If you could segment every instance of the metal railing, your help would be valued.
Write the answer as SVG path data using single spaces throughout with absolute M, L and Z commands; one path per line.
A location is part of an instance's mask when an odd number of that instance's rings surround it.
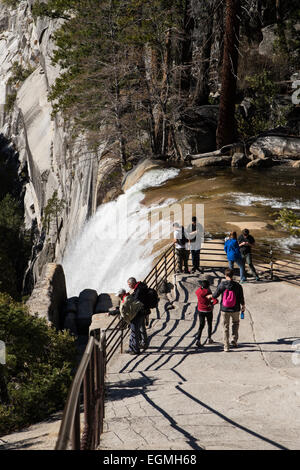
M 91 335 L 85 351 L 76 373 L 69 392 L 55 450 L 67 449 L 71 440 L 71 448 L 75 450 L 96 449 L 100 442 L 100 435 L 103 430 L 104 408 L 104 393 L 105 375 L 107 364 L 119 348 L 123 353 L 123 341 L 129 332 L 128 325 L 117 314 L 104 331 L 97 329 L 90 331 Z M 288 252 L 274 248 L 270 244 L 262 244 L 252 249 L 253 259 L 255 266 L 266 271 L 271 281 L 276 276 L 300 286 L 300 252 L 296 250 L 288 250 Z M 176 253 L 174 243 L 164 251 L 144 281 L 148 286 L 158 290 L 163 281 L 168 281 L 170 275 L 176 271 Z M 224 243 L 220 240 L 206 240 L 200 252 L 200 266 L 204 269 L 223 269 L 229 265 L 224 250 Z M 83 429 L 81 434 L 80 412 L 81 402 L 83 402 L 83 414 L 84 418 Z
M 106 341 L 105 332 L 101 332 L 100 342 L 94 336 L 90 336 L 88 343 L 74 378 L 68 395 L 63 415 L 55 450 L 64 450 L 68 448 L 70 441 L 72 450 L 85 450 L 94 449 L 99 445 L 100 439 L 100 435 L 103 430 L 104 406 L 104 383 L 106 367 L 105 353 L 106 347 L 105 343 Z M 83 430 L 81 433 L 81 399 L 83 395 L 83 413 L 84 417 Z

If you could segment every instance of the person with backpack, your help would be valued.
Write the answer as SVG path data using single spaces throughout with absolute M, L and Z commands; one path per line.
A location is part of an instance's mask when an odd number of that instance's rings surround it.
M 242 258 L 238 241 L 237 240 L 237 235 L 235 231 L 233 231 L 232 233 L 231 231 L 229 238 L 225 241 L 224 250 L 226 252 L 228 261 L 229 263 L 229 268 L 233 270 L 234 268 L 234 263 L 236 262 L 240 269 L 240 282 L 243 283 L 246 281 L 245 270 L 244 260 Z
M 238 337 L 239 325 L 240 311 L 245 311 L 245 303 L 243 289 L 241 285 L 233 280 L 233 270 L 228 267 L 225 271 L 225 280 L 220 283 L 212 296 L 212 299 L 217 299 L 221 294 L 222 298 L 220 308 L 224 333 L 224 352 L 229 352 L 229 333 L 230 317 L 232 320 L 232 340 L 231 345 L 236 348 L 238 345 Z
M 189 241 L 186 236 L 184 227 L 175 222 L 173 225 L 174 229 L 174 237 L 175 249 L 177 260 L 177 267 L 178 265 L 177 273 L 183 273 L 182 268 L 184 264 L 184 273 L 189 274 L 188 265 L 189 252 L 188 241 Z
M 124 352 L 132 355 L 136 355 L 140 354 L 140 343 L 141 327 L 144 320 L 144 307 L 142 303 L 138 300 L 128 293 L 126 293 L 125 289 L 120 289 L 116 294 L 120 299 L 119 312 L 124 321 L 129 324 L 130 328 L 129 349 Z
M 246 261 L 252 273 L 256 280 L 256 281 L 260 281 L 260 279 L 256 271 L 252 261 L 252 246 L 256 245 L 255 244 L 255 240 L 254 237 L 250 234 L 248 229 L 244 229 L 238 239 L 241 254 L 245 266 Z
M 210 289 L 208 280 L 202 280 L 199 282 L 200 286 L 195 293 L 198 300 L 196 313 L 197 312 L 199 319 L 199 327 L 197 335 L 197 339 L 196 344 L 197 348 L 203 348 L 203 345 L 201 343 L 201 335 L 205 325 L 205 320 L 207 321 L 208 331 L 208 344 L 212 344 L 214 342 L 211 337 L 212 332 L 213 310 L 213 305 L 219 302 L 215 298 L 213 302 L 211 299 L 211 295 L 212 293 Z M 210 296 L 210 298 L 207 297 Z
M 146 323 L 149 323 L 150 308 L 147 306 L 148 294 L 148 288 L 146 284 L 141 281 L 139 283 L 134 277 L 130 277 L 127 282 L 131 292 L 133 299 L 141 302 L 143 306 L 142 311 L 143 316 L 143 320 L 140 325 L 140 330 L 141 342 L 140 347 L 145 350 L 149 347 L 149 341 L 147 336 L 146 327 Z

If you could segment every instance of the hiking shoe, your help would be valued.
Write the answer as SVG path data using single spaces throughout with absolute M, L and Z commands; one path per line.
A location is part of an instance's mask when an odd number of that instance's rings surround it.
M 231 341 L 231 346 L 235 348 L 239 347 L 238 346 L 237 342 L 235 341 Z
M 208 344 L 212 344 L 215 342 L 210 338 L 209 337 L 207 342 Z
M 199 342 L 201 341 L 197 341 L 196 343 L 196 347 L 199 348 L 204 348 L 204 346 Z
M 247 283 L 247 281 L 245 280 L 241 280 L 240 283 L 241 284 Z
M 261 280 L 257 275 L 256 280 L 257 281 L 261 281 Z
M 184 270 L 185 275 L 186 274 L 190 274 L 190 271 L 188 270 Z
M 228 348 L 224 348 L 224 352 L 230 352 L 230 349 Z
M 146 350 L 148 348 L 149 344 L 147 343 L 148 344 L 141 343 L 143 344 L 140 344 L 141 349 Z

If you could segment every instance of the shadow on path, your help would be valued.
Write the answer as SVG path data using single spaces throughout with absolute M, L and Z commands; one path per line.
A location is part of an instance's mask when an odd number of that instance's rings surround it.
M 194 401 L 200 405 L 218 416 L 225 421 L 247 433 L 253 435 L 253 436 L 270 444 L 279 449 L 284 450 L 289 450 L 289 449 L 282 445 L 272 440 L 257 433 L 242 425 L 241 425 L 227 417 L 213 408 L 194 397 L 190 394 L 184 390 L 178 385 L 175 388 Z

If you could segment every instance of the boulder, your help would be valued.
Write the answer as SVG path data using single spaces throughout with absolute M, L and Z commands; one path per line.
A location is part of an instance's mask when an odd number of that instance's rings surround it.
M 122 185 L 122 189 L 123 191 L 127 191 L 130 187 L 134 186 L 146 172 L 152 169 L 156 168 L 160 168 L 160 162 L 149 159 L 144 159 L 144 160 L 137 164 L 133 169 L 128 172 L 123 180 Z
M 300 159 L 300 138 L 296 137 L 290 137 L 270 135 L 271 136 L 266 136 L 260 137 L 253 142 L 250 147 L 250 152 L 258 158 L 265 158 L 270 156 L 274 156 L 283 158 L 296 159 Z
M 232 157 L 231 166 L 234 167 L 244 167 L 249 161 L 249 160 L 244 153 L 235 153 Z
M 198 159 L 192 161 L 192 165 L 196 167 L 200 167 L 221 166 L 230 166 L 231 164 L 232 157 L 230 156 L 218 156 L 214 157 L 210 157 Z
M 61 265 L 53 263 L 48 263 L 44 268 L 43 272 L 32 293 L 27 303 L 27 305 L 31 314 L 36 314 L 40 317 L 46 318 L 51 323 L 58 329 L 61 327 L 63 311 L 63 309 L 67 299 L 65 277 L 63 269 Z
M 293 168 L 300 168 L 300 160 L 293 162 L 292 165 Z
M 77 336 L 78 336 L 77 321 L 77 316 L 75 313 L 71 312 L 70 312 L 66 315 L 63 328 L 70 331 L 73 334 Z
M 102 159 L 99 163 L 98 171 L 97 175 L 96 192 L 96 203 L 97 207 L 101 204 L 108 202 L 117 198 L 122 193 L 121 184 L 123 176 L 122 166 L 120 160 L 114 157 L 114 158 L 110 156 Z
M 111 308 L 113 310 L 119 305 L 120 301 L 119 297 L 113 294 L 101 293 L 98 297 L 97 303 L 95 309 L 95 313 L 105 313 L 110 311 Z
M 205 105 L 207 106 L 202 106 L 185 109 L 177 118 L 176 123 L 175 135 L 177 144 L 180 150 L 181 155 L 194 154 L 202 154 L 202 153 L 214 151 L 216 147 L 216 134 L 218 115 L 218 106 L 214 105 Z
M 248 168 L 266 168 L 272 166 L 273 166 L 274 163 L 272 159 L 270 158 L 258 158 L 256 159 L 251 161 L 245 166 Z
M 88 330 L 92 319 L 92 316 L 95 312 L 95 307 L 97 302 L 98 296 L 97 291 L 90 289 L 85 289 L 80 293 L 79 298 L 78 305 L 77 322 L 78 334 L 88 334 Z

